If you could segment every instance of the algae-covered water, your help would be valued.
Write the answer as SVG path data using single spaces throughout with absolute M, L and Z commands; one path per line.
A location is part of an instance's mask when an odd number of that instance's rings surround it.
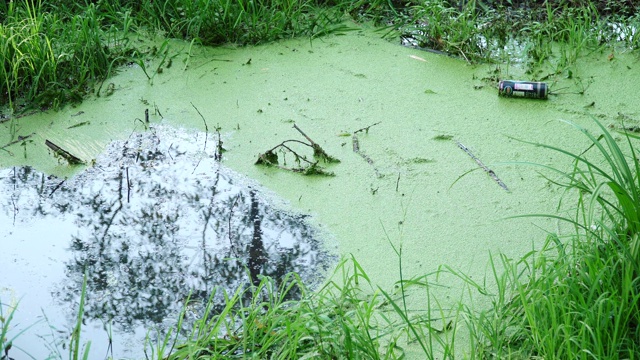
M 6 147 L 0 157 L 0 168 L 29 165 L 33 170 L 62 178 L 100 176 L 91 163 L 115 141 L 126 141 L 134 131 L 145 133 L 158 126 L 196 131 L 209 139 L 210 150 L 221 138 L 225 150 L 219 163 L 241 176 L 250 178 L 281 198 L 311 226 L 321 227 L 337 245 L 337 255 L 353 254 L 375 283 L 387 290 L 399 279 L 398 257 L 393 248 L 402 248 L 404 278 L 431 273 L 444 263 L 480 281 L 489 270 L 489 255 L 501 252 L 515 259 L 543 243 L 548 232 L 562 231 L 562 224 L 543 218 L 506 218 L 531 213 L 556 213 L 561 194 L 537 169 L 516 162 L 535 162 L 570 169 L 570 161 L 544 149 L 518 141 L 543 142 L 580 152 L 589 145 L 584 137 L 561 120 L 568 120 L 592 129 L 594 117 L 607 125 L 636 124 L 640 118 L 635 87 L 640 74 L 640 65 L 633 54 L 593 53 L 567 71 L 550 76 L 548 80 L 555 93 L 546 101 L 497 97 L 497 79 L 528 79 L 523 69 L 504 65 L 470 65 L 462 60 L 394 45 L 370 30 L 356 29 L 341 36 L 285 41 L 265 46 L 242 48 L 193 48 L 183 42 L 170 42 L 172 65 L 149 80 L 138 66 L 127 67 L 104 84 L 114 93 L 86 100 L 81 106 L 34 115 L 1 124 L 0 146 L 13 141 L 9 130 L 20 136 L 32 135 L 23 142 Z M 40 308 L 51 309 L 43 293 L 57 292 L 60 282 L 49 282 L 38 274 L 38 264 L 21 268 L 19 251 L 27 252 L 43 239 L 24 238 L 15 244 L 23 226 L 17 223 L 3 230 L 2 242 L 16 251 L 2 254 L 2 291 L 21 301 L 18 318 L 26 319 Z M 259 155 L 289 139 L 309 142 L 309 138 L 340 163 L 322 165 L 335 176 L 306 176 L 282 169 L 255 165 Z M 441 276 L 438 294 L 442 307 L 463 298 L 461 280 Z M 73 249 L 73 236 L 47 239 L 58 253 L 38 254 L 44 262 L 55 262 Z M 71 167 L 44 145 L 47 139 L 90 164 Z M 16 284 L 26 271 L 39 278 L 37 293 L 30 284 Z M 69 218 L 51 219 L 46 226 L 53 234 L 67 225 Z M 294 154 L 288 153 L 286 168 L 296 167 Z M 475 158 L 493 172 L 494 177 L 482 170 Z M 94 346 L 107 340 L 89 337 Z M 78 275 L 69 279 L 77 290 Z M 55 271 L 64 272 L 64 264 L 58 264 Z M 10 207 L 12 202 L 2 199 L 3 207 Z M 89 220 L 81 229 L 96 226 Z M 175 177 L 177 183 L 192 180 Z M 418 299 L 413 305 L 424 306 Z

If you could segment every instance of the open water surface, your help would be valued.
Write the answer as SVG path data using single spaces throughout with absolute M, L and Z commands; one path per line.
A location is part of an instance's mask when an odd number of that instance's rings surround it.
M 309 285 L 316 284 L 336 258 L 320 243 L 322 232 L 307 221 L 308 216 L 287 211 L 285 206 L 258 186 L 219 164 L 219 150 L 211 134 L 186 132 L 164 127 L 154 127 L 149 130 L 132 134 L 127 140 L 113 142 L 91 167 L 66 180 L 45 174 L 26 166 L 0 170 L 0 239 L 3 249 L 0 253 L 0 272 L 3 276 L 0 291 L 5 316 L 18 304 L 11 326 L 14 330 L 32 327 L 14 341 L 10 356 L 15 359 L 27 359 L 26 353 L 39 360 L 52 355 L 67 357 L 65 351 L 76 319 L 84 274 L 87 278 L 84 326 L 81 342 L 91 341 L 92 354 L 126 357 L 143 358 L 144 338 L 148 329 L 152 338 L 174 325 L 186 299 L 190 296 L 190 312 L 196 313 L 215 291 L 214 305 L 224 306 L 222 290 L 230 292 L 258 283 L 263 275 L 271 277 L 278 283 L 288 272 L 298 272 Z M 108 328 L 112 333 L 112 348 L 108 349 Z M 191 324 L 189 315 L 184 325 Z

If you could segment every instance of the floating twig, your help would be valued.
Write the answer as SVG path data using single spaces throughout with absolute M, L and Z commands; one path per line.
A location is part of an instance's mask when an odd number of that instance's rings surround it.
M 204 146 L 203 151 L 206 151 L 207 140 L 208 136 L 208 128 L 206 120 L 204 117 L 194 104 L 191 102 L 192 107 L 195 109 L 202 119 L 205 127 L 205 142 Z
M 0 124 L 9 121 L 13 119 L 16 119 L 32 115 L 41 112 L 40 110 L 34 110 L 30 111 L 18 114 L 13 114 L 8 116 L 6 115 L 0 115 Z
M 66 180 L 65 178 L 64 180 L 60 181 L 54 188 L 50 193 L 49 196 L 50 197 L 63 185 Z
M 191 102 L 190 103 L 192 106 L 200 116 L 202 118 L 205 128 L 205 140 L 203 149 L 203 153 L 206 153 L 206 150 L 208 138 L 208 126 L 206 120 L 202 114 L 195 105 Z M 200 163 L 201 159 L 201 157 L 194 168 L 192 174 L 196 170 Z M 216 155 L 216 159 L 217 161 L 217 157 Z
M 57 145 L 48 140 L 45 140 L 45 145 L 49 147 L 50 149 L 54 151 L 55 154 L 64 158 L 70 165 L 74 165 L 85 164 L 85 162 L 63 149 Z
M 377 125 L 381 123 L 382 122 L 379 122 L 375 123 L 366 127 L 359 129 L 355 131 L 354 130 L 354 134 L 364 131 L 368 134 L 369 129 L 372 127 Z
M 74 125 L 69 126 L 67 129 L 77 128 L 78 127 L 90 124 L 90 121 L 83 121 L 85 122 L 81 122 Z
M 312 146 L 317 144 L 309 137 L 294 123 L 293 127 L 298 131 L 310 142 Z
M 373 124 L 355 131 L 353 132 L 352 139 L 353 151 L 359 155 L 368 163 L 373 167 L 377 177 L 382 179 L 382 175 L 374 164 L 373 160 L 367 155 L 360 150 L 359 141 L 357 134 L 359 132 L 363 132 L 368 133 L 369 129 L 373 126 L 380 124 L 382 122 L 378 122 Z
M 18 138 L 17 139 L 6 144 L 1 147 L 0 146 L 0 150 L 3 150 L 8 147 L 17 143 L 23 142 L 25 140 L 29 138 L 35 134 L 36 133 L 31 133 L 31 134 L 23 136 L 18 136 Z M 13 157 L 13 154 L 7 150 L 4 151 L 8 151 Z
M 299 164 L 301 160 L 307 163 L 309 167 L 317 163 L 309 160 L 303 155 L 298 154 L 297 152 L 290 147 L 285 144 L 291 142 L 302 144 L 306 146 L 312 147 L 312 145 L 306 143 L 298 140 L 286 140 L 281 143 L 261 154 L 255 164 L 260 165 L 274 166 L 279 168 L 285 170 L 296 172 L 304 172 L 305 168 L 304 167 L 294 168 L 290 168 L 283 166 L 279 165 L 279 160 L 276 151 L 282 148 L 291 153 L 295 156 L 295 161 Z
M 495 182 L 505 190 L 509 192 L 510 191 L 508 188 L 501 179 L 498 178 L 494 171 L 490 169 L 485 165 L 483 164 L 481 160 L 476 157 L 467 147 L 458 141 L 455 141 L 455 142 L 459 148 L 460 148 L 470 156 L 484 171 L 488 173 Z
M 314 152 L 313 156 L 317 158 L 319 158 L 325 161 L 326 162 L 332 163 L 336 163 L 340 162 L 339 160 L 327 154 L 320 146 L 320 145 L 315 142 L 300 129 L 297 125 L 298 124 L 294 124 L 293 127 L 298 131 L 309 141 Z

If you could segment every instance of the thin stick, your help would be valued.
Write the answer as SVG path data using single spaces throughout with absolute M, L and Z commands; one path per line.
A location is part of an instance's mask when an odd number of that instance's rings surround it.
M 204 117 L 194 104 L 191 101 L 190 103 L 192 106 L 200 116 L 202 118 L 205 128 L 205 141 L 203 151 L 203 153 L 206 153 L 207 142 L 208 138 L 208 126 Z M 197 163 L 193 170 L 192 174 L 193 174 L 199 165 L 202 158 L 200 158 Z
M 35 134 L 36 133 L 34 133 L 24 136 L 18 136 L 17 140 L 12 141 L 0 147 L 0 149 L 5 149 L 5 148 L 20 142 L 27 139 Z
M 381 122 L 376 123 L 360 129 L 353 132 L 352 139 L 353 151 L 359 155 L 368 163 L 373 167 L 377 177 L 382 179 L 382 175 L 374 164 L 373 160 L 367 155 L 361 152 L 357 135 L 358 132 L 364 131 L 368 133 L 369 128 L 376 125 Z
M 297 125 L 298 124 L 294 124 L 293 127 L 297 130 L 310 142 L 312 146 L 316 146 L 317 144 L 301 130 Z
M 381 123 L 381 121 L 376 123 L 375 123 L 366 127 L 362 128 L 358 130 L 354 131 L 354 135 L 355 134 L 359 132 L 364 131 L 367 133 L 368 133 L 369 129 L 370 128 Z
M 1 116 L 0 119 L 0 124 L 11 120 L 12 118 L 15 119 L 16 119 L 28 116 L 41 112 L 40 110 L 33 110 L 31 111 L 16 115 L 13 115 L 6 117 Z
M 468 154 L 483 170 L 489 174 L 494 181 L 505 190 L 509 192 L 510 191 L 506 185 L 497 176 L 494 171 L 490 169 L 482 163 L 482 161 L 475 156 L 466 146 L 461 143 L 457 141 L 455 141 L 455 142 L 459 148 L 460 148 Z
M 202 150 L 206 150 L 206 149 L 208 134 L 208 127 L 206 121 L 204 117 L 194 104 L 191 101 L 190 103 L 194 109 L 195 109 L 202 119 L 204 123 L 205 129 L 205 142 L 204 149 Z
M 126 167 L 126 172 L 127 190 L 127 203 L 131 203 L 130 202 L 131 184 L 129 178 L 129 169 L 130 168 Z
M 159 109 L 159 107 L 154 103 L 155 112 L 154 115 L 159 115 L 162 119 L 163 117 L 163 116 Z
M 50 197 L 61 187 L 66 180 L 67 179 L 60 181 L 54 188 L 50 193 L 49 196 Z
M 237 195 L 235 198 L 233 203 L 230 208 L 230 212 L 228 222 L 228 236 L 230 244 L 230 248 L 232 252 L 236 253 L 235 250 L 233 241 L 232 236 L 232 227 L 231 225 L 233 214 L 234 209 L 237 203 L 240 196 L 241 195 Z

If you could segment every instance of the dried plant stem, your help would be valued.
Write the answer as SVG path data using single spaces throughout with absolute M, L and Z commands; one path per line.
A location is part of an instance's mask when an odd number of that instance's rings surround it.
M 494 171 L 490 169 L 478 158 L 464 145 L 461 143 L 457 141 L 455 141 L 455 142 L 459 148 L 460 148 L 472 158 L 484 171 L 488 173 L 495 182 L 506 191 L 510 191 L 508 188 L 501 179 L 498 178 Z

